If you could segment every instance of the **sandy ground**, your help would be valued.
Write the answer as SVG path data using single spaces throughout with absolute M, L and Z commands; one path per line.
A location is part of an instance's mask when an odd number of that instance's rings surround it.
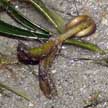
M 108 67 L 104 67 L 90 62 L 84 61 L 80 61 L 76 62 L 72 61 L 73 56 L 74 57 L 98 57 L 99 55 L 83 49 L 72 46 L 68 46 L 63 46 L 63 49 L 61 53 L 62 53 L 70 58 L 69 59 L 65 57 L 61 56 L 60 56 L 56 59 L 54 65 L 53 63 L 52 71 L 57 88 L 59 97 L 57 99 L 51 100 L 46 99 L 40 90 L 38 83 L 38 64 L 37 66 L 33 66 L 21 64 L 16 65 L 0 66 L 0 81 L 4 82 L 6 84 L 19 90 L 25 90 L 28 95 L 29 97 L 30 95 L 31 100 L 37 104 L 35 105 L 23 99 L 8 91 L 4 91 L 4 94 L 0 93 L 0 108 L 82 108 L 86 105 L 83 100 L 91 100 L 89 99 L 97 94 L 95 93 L 99 93 L 99 100 L 103 100 L 94 108 L 108 108 Z M 82 14 L 86 14 L 93 17 L 97 25 L 97 28 L 96 33 L 89 37 L 85 38 L 85 40 L 98 44 L 101 48 L 106 49 L 108 48 L 108 4 L 107 0 L 43 0 L 49 8 L 53 9 L 54 10 L 63 16 L 67 23 L 71 18 L 73 18 L 78 15 L 77 14 L 77 10 L 80 16 Z M 1 36 L 0 39 L 0 53 L 7 55 L 11 60 L 15 60 L 16 58 L 16 49 L 18 42 L 18 40 L 12 39 L 5 37 Z M 16 3 L 16 5 L 18 5 L 20 10 L 29 18 L 33 21 L 45 27 L 49 28 L 54 31 L 56 30 L 40 15 L 34 9 L 29 6 L 22 4 Z M 0 13 L 0 18 L 5 21 L 14 25 L 16 25 L 14 21 L 3 12 Z M 35 41 L 31 42 L 26 41 L 26 44 L 34 45 L 34 47 L 37 43 Z M 33 70 L 37 75 L 36 77 L 32 75 Z M 76 8 L 77 5 L 77 9 Z

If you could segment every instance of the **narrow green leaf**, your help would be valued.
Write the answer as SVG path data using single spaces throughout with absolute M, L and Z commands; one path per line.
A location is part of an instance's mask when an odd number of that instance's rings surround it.
M 97 46 L 97 45 L 86 41 L 73 39 L 69 39 L 71 40 L 67 40 L 63 43 L 73 45 L 86 49 L 87 49 L 91 51 L 96 52 L 101 54 L 105 54 L 104 50 L 103 50 Z
M 22 29 L 18 27 L 13 26 L 7 23 L 5 23 L 5 22 L 0 20 L 0 33 L 6 35 L 7 35 L 12 38 L 16 37 L 20 37 L 27 38 L 25 37 L 30 38 L 35 38 L 33 39 L 42 38 L 47 38 L 50 36 L 47 34 L 45 34 L 41 32 L 37 31 L 33 32 L 35 31 L 31 31 L 23 29 Z
M 4 88 L 9 91 L 10 91 L 15 94 L 27 100 L 28 101 L 30 101 L 30 99 L 24 91 L 19 91 L 13 88 L 8 86 L 9 85 L 3 84 L 1 81 L 0 84 L 0 88 Z
M 49 34 L 49 31 L 41 27 L 37 24 L 32 23 L 29 19 L 28 19 L 20 12 L 15 8 L 13 4 L 10 4 L 12 3 L 6 0 L 0 0 L 1 5 L 2 3 L 3 8 L 5 8 L 7 12 L 8 12 L 11 17 L 12 15 L 12 19 L 13 18 L 19 23 L 23 26 L 31 30 L 32 30 L 36 31 L 34 30 L 38 31 L 38 30 L 46 34 Z
M 63 19 L 63 18 L 53 11 L 49 9 L 48 10 L 48 6 L 47 8 L 41 0 L 28 0 L 31 4 L 43 14 L 54 26 L 58 31 L 58 32 L 63 33 L 63 28 L 65 23 Z

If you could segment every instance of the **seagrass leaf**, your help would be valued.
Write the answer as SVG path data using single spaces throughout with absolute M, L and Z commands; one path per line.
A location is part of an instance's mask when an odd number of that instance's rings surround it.
M 13 19 L 14 17 L 15 21 L 16 21 L 26 28 L 30 30 L 38 31 L 38 30 L 43 33 L 46 34 L 50 34 L 49 31 L 40 26 L 41 25 L 35 24 L 33 23 L 20 12 L 17 10 L 13 4 L 10 4 L 12 3 L 6 0 L 0 0 L 0 2 L 2 5 L 2 6 Z
M 50 9 L 46 6 L 45 5 L 41 0 L 28 0 L 34 7 L 42 13 L 42 15 L 44 15 L 54 26 L 60 33 L 63 33 L 64 32 L 63 29 L 65 22 L 63 18 L 52 10 Z
M 50 36 L 47 34 L 45 34 L 41 32 L 37 31 L 33 32 L 35 31 L 31 31 L 17 27 L 4 22 L 5 21 L 0 20 L 0 33 L 4 35 L 6 35 L 12 38 L 19 37 L 17 38 L 21 37 L 19 38 L 23 37 L 21 38 L 26 38 L 26 37 L 31 39 L 34 38 L 32 39 L 43 38 L 47 38 Z

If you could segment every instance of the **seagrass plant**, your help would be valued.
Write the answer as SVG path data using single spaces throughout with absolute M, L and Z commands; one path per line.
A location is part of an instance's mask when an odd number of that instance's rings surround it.
M 50 72 L 50 67 L 58 53 L 60 53 L 61 48 L 62 44 L 66 44 L 73 45 L 92 51 L 95 53 L 99 53 L 101 55 L 105 55 L 106 53 L 107 52 L 100 48 L 96 45 L 89 42 L 83 41 L 79 39 L 71 38 L 74 37 L 82 37 L 90 35 L 95 32 L 96 28 L 96 25 L 92 18 L 86 15 L 82 15 L 78 16 L 65 25 L 65 22 L 63 18 L 59 15 L 53 11 L 48 8 L 41 0 L 23 0 L 23 2 L 31 4 L 34 8 L 38 11 L 54 26 L 57 31 L 59 35 L 54 38 L 53 36 L 54 34 L 53 32 L 37 24 L 32 22 L 27 18 L 22 13 L 18 11 L 12 3 L 12 0 L 0 0 L 0 5 L 5 12 L 13 19 L 24 28 L 17 27 L 9 24 L 1 20 L 0 21 L 0 32 L 3 36 L 7 36 L 10 38 L 14 38 L 19 40 L 23 39 L 42 40 L 44 43 L 38 47 L 30 48 L 32 47 L 26 46 L 23 42 L 19 42 L 17 49 L 17 55 L 20 62 L 26 62 L 30 64 L 38 62 L 39 66 L 39 85 L 41 90 L 46 97 L 46 98 L 51 99 L 56 96 L 57 96 L 57 92 L 55 84 L 53 80 L 52 74 Z M 76 60 L 90 60 L 96 63 L 106 66 L 108 62 L 106 58 L 98 59 L 84 58 L 80 58 Z M 15 93 L 16 94 L 26 99 L 27 100 L 31 100 L 27 98 L 29 97 L 23 95 L 1 83 L 0 86 Z

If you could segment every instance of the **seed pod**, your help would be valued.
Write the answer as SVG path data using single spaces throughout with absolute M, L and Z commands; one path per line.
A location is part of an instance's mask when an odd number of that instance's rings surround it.
M 68 30 L 72 29 L 81 23 L 86 22 L 84 21 L 89 21 L 91 23 L 88 27 L 83 30 L 79 32 L 74 36 L 78 37 L 82 37 L 87 36 L 91 34 L 95 31 L 96 27 L 96 26 L 95 22 L 88 16 L 86 15 L 83 15 L 76 17 L 68 23 L 67 23 L 65 27 L 65 31 L 69 31 Z

